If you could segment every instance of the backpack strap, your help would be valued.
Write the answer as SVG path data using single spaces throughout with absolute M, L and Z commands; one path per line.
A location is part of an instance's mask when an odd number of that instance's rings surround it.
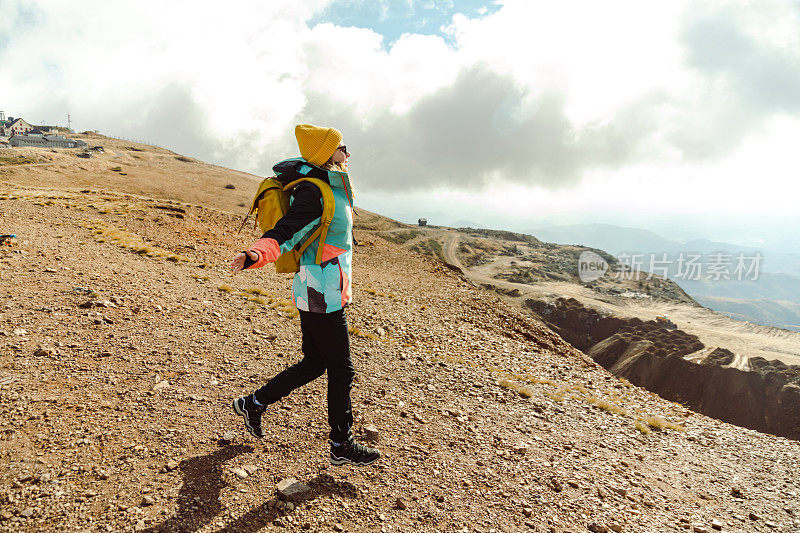
M 304 177 L 291 182 L 282 189 L 288 191 L 304 181 L 311 182 L 319 188 L 322 194 L 323 208 L 319 226 L 300 247 L 297 252 L 299 257 L 315 239 L 319 238 L 320 242 L 317 250 L 316 259 L 316 264 L 321 264 L 325 239 L 330 225 L 333 220 L 335 208 L 335 200 L 331 186 L 319 179 Z

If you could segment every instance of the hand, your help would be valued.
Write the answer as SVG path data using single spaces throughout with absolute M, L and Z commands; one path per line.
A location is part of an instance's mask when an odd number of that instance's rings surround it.
M 259 257 L 257 253 L 253 251 L 248 250 L 247 252 L 243 252 L 236 255 L 232 261 L 230 267 L 234 275 L 239 272 L 243 269 L 247 255 L 248 255 L 252 261 L 258 261 Z

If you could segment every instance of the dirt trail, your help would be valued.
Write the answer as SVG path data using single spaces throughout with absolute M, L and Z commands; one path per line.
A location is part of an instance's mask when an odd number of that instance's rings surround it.
M 458 232 L 453 231 L 448 234 L 443 251 L 447 261 L 460 268 L 469 279 L 480 284 L 487 284 L 507 290 L 518 289 L 521 296 L 501 296 L 507 301 L 523 305 L 525 298 L 574 298 L 587 306 L 624 317 L 637 317 L 643 320 L 651 320 L 660 315 L 667 315 L 683 330 L 699 337 L 706 346 L 727 348 L 737 354 L 733 366 L 745 370 L 749 368 L 747 361 L 750 357 L 762 357 L 769 360 L 777 359 L 787 364 L 800 364 L 800 332 L 796 332 L 738 321 L 705 308 L 684 304 L 646 299 L 636 299 L 600 294 L 584 286 L 569 282 L 541 282 L 534 284 L 524 284 L 511 282 L 493 277 L 500 265 L 511 260 L 507 257 L 500 257 L 491 263 L 469 268 L 464 266 L 456 256 L 460 237 Z

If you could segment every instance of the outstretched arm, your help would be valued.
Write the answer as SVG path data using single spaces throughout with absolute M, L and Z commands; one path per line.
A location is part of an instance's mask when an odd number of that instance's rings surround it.
M 231 268 L 235 274 L 244 269 L 261 267 L 268 263 L 276 261 L 281 255 L 293 247 L 299 241 L 303 239 L 297 235 L 322 215 L 322 194 L 315 185 L 308 183 L 301 183 L 293 192 L 291 205 L 289 211 L 269 230 L 245 252 L 238 254 L 231 263 Z

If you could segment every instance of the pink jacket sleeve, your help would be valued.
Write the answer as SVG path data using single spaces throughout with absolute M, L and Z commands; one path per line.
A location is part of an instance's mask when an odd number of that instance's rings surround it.
M 281 256 L 280 248 L 276 240 L 271 238 L 261 238 L 252 245 L 249 249 L 250 251 L 254 251 L 259 255 L 259 260 L 245 268 L 258 268 L 262 267 L 268 263 L 274 262 Z

